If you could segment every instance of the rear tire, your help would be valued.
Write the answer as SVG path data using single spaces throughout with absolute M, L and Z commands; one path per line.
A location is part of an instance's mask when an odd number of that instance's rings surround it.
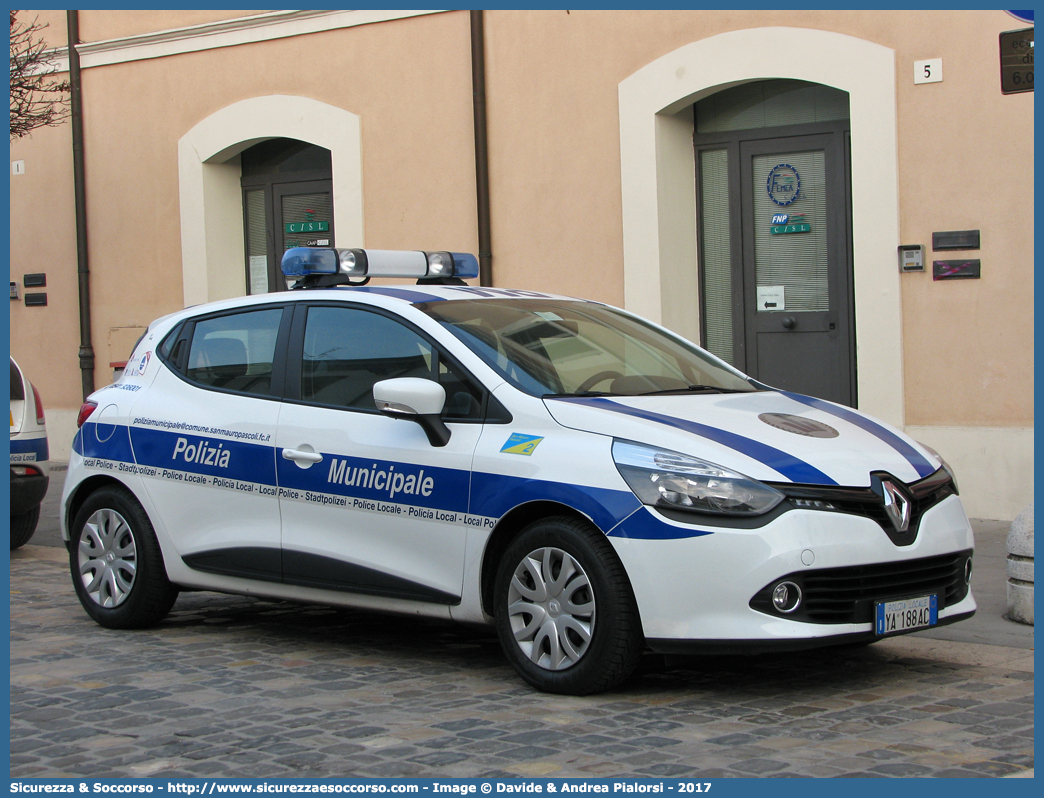
M 40 504 L 24 514 L 10 515 L 10 529 L 11 551 L 24 545 L 32 538 L 37 526 L 40 513 Z
M 108 628 L 129 629 L 153 626 L 168 614 L 178 595 L 178 590 L 167 578 L 160 548 L 150 521 L 143 508 L 125 487 L 109 485 L 92 493 L 78 511 L 72 529 L 72 540 L 69 549 L 71 574 L 76 594 L 85 610 L 97 623 Z
M 541 691 L 572 695 L 586 695 L 608 690 L 626 679 L 634 671 L 644 646 L 639 614 L 627 575 L 606 537 L 589 523 L 571 517 L 554 517 L 532 523 L 508 546 L 499 565 L 494 590 L 494 622 L 505 655 L 522 678 Z

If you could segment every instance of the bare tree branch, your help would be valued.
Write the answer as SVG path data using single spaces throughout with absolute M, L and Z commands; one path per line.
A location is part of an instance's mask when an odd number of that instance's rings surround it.
M 40 25 L 35 18 L 31 24 L 25 24 L 16 18 L 17 11 L 11 10 L 10 15 L 10 140 L 29 135 L 35 128 L 58 125 L 69 116 L 68 99 L 69 81 L 58 81 L 50 78 L 56 71 L 57 54 L 52 50 L 48 50 L 39 35 L 46 25 Z

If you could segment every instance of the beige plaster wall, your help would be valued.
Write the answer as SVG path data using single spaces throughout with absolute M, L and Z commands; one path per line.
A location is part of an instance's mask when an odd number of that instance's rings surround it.
M 93 322 L 96 340 L 105 341 L 110 328 L 146 325 L 154 318 L 182 307 L 177 140 L 204 117 L 239 100 L 269 94 L 305 95 L 362 116 L 363 185 L 367 245 L 380 248 L 426 247 L 472 251 L 476 248 L 473 153 L 470 106 L 467 14 L 446 14 L 264 42 L 242 48 L 214 50 L 88 69 L 83 74 L 85 141 Z M 411 56 L 427 49 L 433 35 L 451 56 L 428 63 Z M 99 355 L 98 384 L 108 381 L 108 365 Z
M 79 15 L 80 41 L 86 43 L 108 40 L 200 25 L 264 13 L 263 11 L 239 9 L 231 10 L 195 10 L 97 10 L 81 11 Z M 30 10 L 19 12 L 19 18 L 26 21 L 37 18 L 41 24 L 50 25 L 45 38 L 51 46 L 61 47 L 67 44 L 67 15 L 65 10 Z
M 983 260 L 983 280 L 933 283 L 930 275 L 903 275 L 903 347 L 906 423 L 957 426 L 1032 426 L 1032 249 L 1033 94 L 1000 95 L 998 33 L 1023 26 L 1002 11 L 926 12 L 749 11 L 748 12 L 680 11 L 501 11 L 486 13 L 494 268 L 497 283 L 587 295 L 619 304 L 623 302 L 619 142 L 616 85 L 643 65 L 692 41 L 730 30 L 781 25 L 833 30 L 887 46 L 896 51 L 901 243 L 925 243 L 929 260 L 932 230 L 982 229 L 983 249 L 978 253 L 955 253 Z M 913 60 L 943 57 L 944 82 L 914 86 Z
M 263 11 L 239 9 L 231 10 L 194 10 L 94 10 L 80 13 L 80 37 L 83 42 L 90 42 L 113 39 L 193 26 L 264 13 Z
M 1001 12 L 933 14 L 933 40 L 945 45 L 927 46 L 912 36 L 904 36 L 897 47 L 899 112 L 901 224 L 903 243 L 924 243 L 927 259 L 980 258 L 983 279 L 933 282 L 931 273 L 903 275 L 903 319 L 906 362 L 907 424 L 967 426 L 1033 426 L 1034 94 L 1002 95 L 999 89 L 998 32 L 1026 27 Z M 981 229 L 982 249 L 977 252 L 931 252 L 932 231 Z M 913 85 L 912 61 L 942 56 L 944 80 L 940 83 Z
M 35 20 L 40 26 L 47 26 L 41 35 L 43 39 L 49 47 L 64 47 L 67 42 L 67 15 L 65 10 L 18 10 L 17 19 L 23 24 L 29 24 Z
M 26 273 L 45 272 L 47 285 L 30 291 L 47 293 L 47 307 L 26 307 L 23 299 L 10 301 L 10 351 L 40 392 L 45 408 L 79 406 L 81 402 L 78 350 L 79 336 L 75 220 L 73 196 L 71 139 L 69 125 L 39 129 L 31 137 L 10 142 L 10 160 L 24 160 L 25 173 L 10 177 L 10 280 L 16 281 L 23 297 L 22 277 Z

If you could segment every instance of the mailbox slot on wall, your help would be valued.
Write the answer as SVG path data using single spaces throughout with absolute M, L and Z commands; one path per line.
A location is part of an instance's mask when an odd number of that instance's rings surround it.
M 932 237 L 933 241 L 932 245 L 934 251 L 945 250 L 980 250 L 980 230 L 966 230 L 959 231 L 933 232 Z
M 965 259 L 963 260 L 939 260 L 933 261 L 933 280 L 980 279 L 981 268 L 979 259 Z

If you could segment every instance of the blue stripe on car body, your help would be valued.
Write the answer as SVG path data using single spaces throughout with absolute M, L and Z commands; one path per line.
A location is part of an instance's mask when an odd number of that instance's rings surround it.
M 713 534 L 710 530 L 693 529 L 675 526 L 665 522 L 656 516 L 656 512 L 644 507 L 640 507 L 608 533 L 611 536 L 632 539 L 655 540 L 672 540 L 693 538 Z
M 323 461 L 306 470 L 277 457 L 278 447 L 149 428 L 118 425 L 99 425 L 87 422 L 77 434 L 73 448 L 85 457 L 251 482 L 272 487 L 292 489 L 462 513 L 499 519 L 516 507 L 534 501 L 555 501 L 581 512 L 609 535 L 634 539 L 673 539 L 708 535 L 710 531 L 682 529 L 658 520 L 652 513 L 638 513 L 642 505 L 631 491 L 414 464 L 323 453 Z M 434 480 L 428 496 L 416 487 L 411 494 L 401 489 L 391 496 L 387 484 L 393 475 L 415 476 L 415 487 L 428 477 Z M 352 480 L 353 469 L 385 473 L 385 488 L 375 488 L 368 474 L 367 486 L 342 484 Z M 107 440 L 98 441 L 98 427 Z M 333 474 L 345 474 L 335 482 Z M 227 463 L 220 464 L 227 451 Z
M 525 503 L 542 500 L 558 502 L 574 508 L 588 516 L 603 531 L 609 531 L 641 505 L 638 499 L 629 491 L 611 489 L 486 473 L 477 471 L 473 473 L 471 507 L 471 513 L 488 517 L 501 518 L 512 509 Z
M 764 464 L 783 475 L 792 482 L 808 484 L 837 485 L 836 481 L 815 467 L 785 452 L 747 437 L 696 422 L 624 405 L 602 397 L 557 397 L 553 400 L 590 406 L 659 423 L 703 437 L 733 449 Z
M 129 438 L 133 443 L 133 455 L 126 453 L 139 465 L 239 480 L 275 486 L 275 448 L 270 445 L 214 438 L 186 432 L 176 432 L 136 426 L 122 429 L 129 430 Z M 99 455 L 112 459 L 122 459 L 111 455 Z
M 48 439 L 44 437 L 37 438 L 18 438 L 10 440 L 10 454 L 35 454 L 37 461 L 45 461 L 49 459 L 49 454 Z
M 124 425 L 100 424 L 93 422 L 86 422 L 80 429 L 74 442 L 74 448 L 78 453 L 87 458 L 99 458 L 128 463 L 135 463 L 129 435 L 130 428 Z M 78 442 L 79 448 L 75 447 Z
M 306 469 L 280 457 L 277 466 L 279 487 L 344 496 L 348 498 L 399 504 L 434 510 L 464 513 L 468 512 L 468 500 L 471 475 L 468 471 L 402 462 L 323 453 L 323 460 Z
M 868 432 L 892 447 L 904 457 L 922 478 L 934 473 L 937 469 L 933 466 L 913 447 L 897 435 L 874 421 L 850 410 L 813 397 L 784 391 L 778 392 L 793 400 L 842 419 Z

